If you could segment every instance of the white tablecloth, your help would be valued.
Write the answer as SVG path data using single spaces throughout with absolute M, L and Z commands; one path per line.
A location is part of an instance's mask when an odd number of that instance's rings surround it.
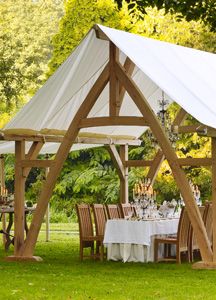
M 171 219 L 150 220 L 140 221 L 130 221 L 122 219 L 116 220 L 108 220 L 106 224 L 104 239 L 104 244 L 107 248 L 107 260 L 123 260 L 124 262 L 129 261 L 140 261 L 142 262 L 153 261 L 154 257 L 154 240 L 155 236 L 167 234 L 173 234 L 177 233 L 179 219 L 175 218 Z

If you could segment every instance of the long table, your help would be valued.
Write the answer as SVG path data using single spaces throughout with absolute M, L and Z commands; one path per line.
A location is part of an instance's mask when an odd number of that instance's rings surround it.
M 124 220 L 125 219 L 112 220 L 108 220 L 105 227 L 104 244 L 107 249 L 107 260 L 121 260 L 124 262 L 128 262 L 132 261 L 137 262 L 148 262 L 154 260 L 154 240 L 155 236 L 159 236 L 167 234 L 175 234 L 177 233 L 179 218 L 171 218 L 169 219 L 152 219 L 136 221 Z

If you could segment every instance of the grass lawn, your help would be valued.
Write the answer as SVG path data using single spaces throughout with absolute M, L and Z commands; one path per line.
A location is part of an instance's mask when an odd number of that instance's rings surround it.
M 63 300 L 76 299 L 113 299 L 118 300 L 125 299 L 175 299 L 179 300 L 192 299 L 216 299 L 216 271 L 192 270 L 190 264 L 183 264 L 178 266 L 175 264 L 155 264 L 151 263 L 145 264 L 140 263 L 104 262 L 89 260 L 82 262 L 79 261 L 79 240 L 77 232 L 77 226 L 72 224 L 51 225 L 51 242 L 45 242 L 45 233 L 42 231 L 38 242 L 35 254 L 42 257 L 45 261 L 38 263 L 13 263 L 4 261 L 5 254 L 2 245 L 0 245 L 0 254 L 1 258 L 0 269 L 1 286 L 0 299 L 14 299 L 18 300 L 45 299 L 59 299 Z M 60 232 L 56 231 L 60 228 Z

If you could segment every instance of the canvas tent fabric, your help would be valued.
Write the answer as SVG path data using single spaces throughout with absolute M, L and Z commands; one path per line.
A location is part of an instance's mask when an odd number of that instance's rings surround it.
M 216 54 L 209 53 L 160 41 L 98 25 L 104 33 L 120 50 L 120 60 L 122 64 L 127 56 L 136 64 L 132 77 L 155 112 L 159 111 L 158 101 L 162 96 L 162 91 L 166 92 L 165 97 L 170 102 L 175 101 L 189 113 L 203 124 L 216 128 L 216 103 L 215 99 L 216 91 L 215 77 L 216 71 Z M 73 119 L 78 109 L 109 59 L 109 42 L 95 37 L 97 36 L 93 27 L 83 40 L 67 59 L 36 94 L 17 114 L 5 127 L 5 129 L 16 128 L 22 128 L 40 130 L 44 128 L 66 130 Z M 139 126 L 108 126 L 84 129 L 80 131 L 116 135 L 133 135 L 138 138 L 147 128 Z M 109 90 L 108 85 L 101 94 L 90 112 L 89 117 L 109 116 Z M 120 116 L 142 116 L 126 92 L 121 109 Z M 0 142 L 0 153 L 14 153 L 14 142 Z M 55 153 L 60 145 L 56 143 L 46 143 L 42 149 L 41 153 Z M 92 147 L 97 145 L 87 145 L 75 144 L 71 150 Z

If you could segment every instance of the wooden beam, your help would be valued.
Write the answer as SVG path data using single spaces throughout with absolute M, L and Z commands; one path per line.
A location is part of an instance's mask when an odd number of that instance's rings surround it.
M 49 200 L 52 194 L 56 181 L 69 152 L 77 135 L 79 131 L 79 124 L 81 119 L 86 118 L 96 101 L 99 96 L 107 84 L 109 79 L 109 65 L 106 66 L 96 81 L 87 95 L 85 99 L 82 103 L 69 127 L 59 148 L 56 154 L 55 159 L 55 164 L 51 167 L 45 182 L 44 183 L 33 218 L 24 246 L 22 247 L 21 256 L 33 256 L 34 249 L 42 222 L 48 205 Z
M 108 138 L 102 138 L 96 137 L 98 138 L 84 137 L 76 137 L 73 142 L 73 144 L 76 143 L 95 144 L 102 144 L 107 145 L 111 144 L 122 145 L 128 144 L 129 145 L 140 145 L 142 141 L 138 140 L 128 140 L 124 139 L 112 138 L 111 136 Z M 42 142 L 40 143 L 49 142 L 62 143 L 64 136 L 55 136 L 57 137 L 49 136 L 45 136 L 44 138 L 36 136 L 35 136 L 31 138 L 30 137 L 26 138 L 23 136 L 19 136 L 15 135 L 17 136 L 12 136 L 8 137 L 8 136 L 3 140 L 14 141 L 19 141 Z M 78 126 L 81 127 L 81 126 L 82 125 Z
M 210 158 L 178 158 L 178 162 L 180 166 L 211 166 L 212 164 L 212 159 Z
M 135 64 L 131 61 L 129 57 L 126 58 L 123 68 L 124 66 L 125 72 L 129 75 L 127 76 L 131 76 L 133 73 L 135 66 Z M 119 102 L 117 108 L 117 115 L 119 115 L 121 107 L 125 94 L 126 91 L 124 87 L 120 82 L 119 84 Z
M 185 119 L 187 115 L 187 112 L 182 108 L 181 107 L 177 114 L 174 121 L 173 122 L 173 126 L 180 126 Z
M 93 27 L 95 31 L 96 35 L 97 38 L 100 39 L 104 40 L 109 41 L 109 39 L 104 32 L 100 29 L 98 25 L 94 25 L 94 27 Z
M 115 166 L 120 179 L 120 180 L 124 181 L 125 175 L 125 170 L 123 164 L 123 163 L 119 154 L 115 146 L 114 145 L 111 145 L 107 146 L 107 149 Z
M 128 167 L 149 167 L 151 166 L 153 161 L 151 160 L 127 160 L 129 161 L 125 161 L 125 166 Z
M 197 132 L 197 129 L 200 128 L 201 124 L 193 124 L 193 125 L 177 126 L 173 126 L 172 124 L 172 131 L 178 133 L 193 133 Z
M 22 161 L 25 157 L 25 142 L 23 141 L 16 141 L 15 144 L 15 188 L 14 209 L 14 230 L 15 236 L 14 253 L 15 257 L 20 255 L 21 246 L 22 247 L 24 243 L 24 216 L 25 212 L 24 212 L 25 190 L 25 178 L 24 178 L 22 173 L 22 169 L 20 166 L 20 161 Z
M 1 154 L 0 157 L 0 185 L 4 190 L 5 188 L 5 170 L 4 159 L 4 155 Z M 4 214 L 2 214 L 2 228 L 4 231 L 5 233 L 6 229 L 6 215 Z M 6 238 L 4 234 L 2 235 L 3 241 L 4 246 L 6 242 Z
M 213 228 L 213 262 L 216 263 L 216 138 L 212 138 L 211 140 L 212 144 L 212 210 Z
M 129 203 L 128 186 L 128 167 L 125 167 L 125 161 L 128 160 L 128 145 L 121 145 L 120 148 L 120 157 L 123 165 L 124 171 L 124 178 L 122 181 L 120 178 L 120 202 L 123 203 Z
M 147 179 L 148 177 L 151 181 L 152 186 L 154 182 L 161 165 L 165 157 L 162 151 L 159 149 L 155 156 L 148 172 L 147 177 Z
M 115 69 L 117 76 L 122 83 L 129 94 L 134 101 L 137 106 L 144 117 L 150 125 L 150 127 L 160 146 L 163 152 L 166 157 L 181 193 L 184 199 L 185 205 L 196 236 L 201 253 L 202 259 L 206 262 L 211 262 L 213 258 L 211 247 L 208 239 L 203 221 L 201 215 L 197 206 L 193 195 L 184 171 L 180 168 L 176 154 L 172 148 L 171 144 L 167 137 L 156 116 L 153 112 L 150 106 L 145 98 L 133 80 L 126 74 L 124 70 L 120 64 L 116 64 Z
M 82 128 L 95 127 L 100 126 L 149 126 L 143 117 L 139 117 L 119 116 L 115 116 L 113 117 L 98 117 L 88 118 L 81 120 L 79 127 Z
M 216 137 L 216 129 L 208 126 L 206 127 L 207 131 L 206 134 L 202 134 L 205 136 L 210 137 Z
M 47 135 L 24 135 L 4 134 L 4 135 L 0 137 L 0 140 L 15 141 L 23 141 L 36 142 L 40 142 L 44 144 L 45 142 L 60 143 L 62 142 L 63 138 L 63 136 Z
M 31 168 L 35 167 L 36 168 L 48 168 L 52 166 L 55 162 L 52 160 L 22 160 L 18 163 L 19 167 L 24 168 Z
M 26 161 L 27 160 L 36 159 L 40 151 L 44 144 L 40 142 L 33 142 L 28 152 L 25 156 Z M 31 169 L 31 167 L 23 169 L 23 175 L 26 179 L 27 178 Z
M 97 138 L 79 137 L 75 140 L 77 140 L 77 143 L 90 144 L 108 145 L 127 145 L 140 146 L 141 144 L 141 140 L 134 139 L 120 139 L 114 138 L 111 136 L 108 138 Z
M 116 77 L 114 70 L 115 63 L 119 60 L 119 50 L 110 40 L 110 58 L 109 62 L 110 68 L 110 74 L 109 93 L 109 115 L 112 116 L 116 116 L 117 114 L 117 108 L 119 105 L 119 82 L 117 78 Z

